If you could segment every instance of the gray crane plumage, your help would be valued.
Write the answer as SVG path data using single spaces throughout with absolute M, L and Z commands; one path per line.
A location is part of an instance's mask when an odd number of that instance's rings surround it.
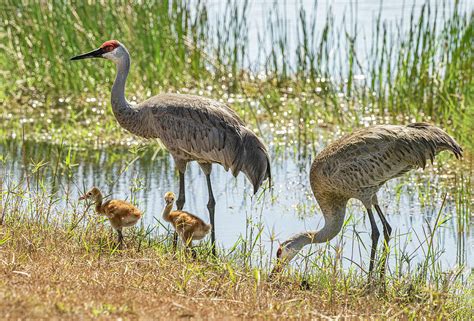
M 252 184 L 255 194 L 265 179 L 271 179 L 270 164 L 268 152 L 264 144 L 245 124 L 235 112 L 225 104 L 201 96 L 178 94 L 163 94 L 152 97 L 135 106 L 129 103 L 125 97 L 125 85 L 130 67 L 130 57 L 126 48 L 117 41 L 113 40 L 105 42 L 98 50 L 71 58 L 74 60 L 97 57 L 107 58 L 115 62 L 117 69 L 117 75 L 112 88 L 111 102 L 114 115 L 121 126 L 135 135 L 146 138 L 159 138 L 173 157 L 180 175 L 180 189 L 177 203 L 179 211 L 183 208 L 185 200 L 184 175 L 187 163 L 191 161 L 197 161 L 206 175 L 209 194 L 208 206 L 212 228 L 211 234 L 212 244 L 215 245 L 214 220 L 215 201 L 212 191 L 210 176 L 213 162 L 219 164 L 236 176 L 242 171 Z
M 236 113 L 224 104 L 202 97 L 189 95 L 163 94 L 147 100 L 141 104 L 151 109 L 153 120 L 150 124 L 151 135 L 159 137 L 178 163 L 193 161 L 200 163 L 219 163 L 227 170 L 231 169 L 232 175 L 237 176 L 239 172 L 243 171 L 253 185 L 255 194 L 264 180 L 270 176 L 269 168 L 269 158 L 265 147 L 258 137 L 248 129 Z
M 376 250 L 379 234 L 372 211 L 374 206 L 382 222 L 385 242 L 388 246 L 391 228 L 379 205 L 376 194 L 385 182 L 391 179 L 402 175 L 413 169 L 426 167 L 427 160 L 433 161 L 435 156 L 441 151 L 449 150 L 458 158 L 462 157 L 462 149 L 456 141 L 441 129 L 426 123 L 414 123 L 406 126 L 390 125 L 380 125 L 359 129 L 333 142 L 317 155 L 311 167 L 310 174 L 310 182 L 312 190 L 324 216 L 325 224 L 321 230 L 314 232 L 305 232 L 294 236 L 282 243 L 277 253 L 278 260 L 274 272 L 280 271 L 285 262 L 290 261 L 306 244 L 327 242 L 337 235 L 343 226 L 347 202 L 352 198 L 360 200 L 366 207 L 372 230 L 372 244 L 369 274 L 373 271 Z M 384 259 L 381 270 L 383 276 L 386 261 Z

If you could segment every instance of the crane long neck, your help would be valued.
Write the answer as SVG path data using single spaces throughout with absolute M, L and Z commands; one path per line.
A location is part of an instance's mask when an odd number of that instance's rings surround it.
M 128 54 L 129 53 L 125 53 L 120 60 L 116 62 L 117 72 L 115 80 L 112 89 L 112 105 L 114 108 L 114 113 L 117 111 L 121 112 L 121 109 L 127 109 L 131 107 L 125 97 L 125 86 L 130 67 L 130 58 Z
M 293 239 L 291 247 L 298 252 L 306 245 L 317 243 L 324 243 L 329 241 L 339 233 L 343 226 L 346 208 L 347 200 L 342 200 L 327 205 L 323 202 L 319 202 L 321 209 L 323 212 L 325 220 L 325 224 L 323 228 L 318 231 L 310 231 L 299 234 L 291 238 Z
M 95 208 L 97 213 L 102 214 L 103 214 L 103 210 L 102 206 L 103 200 L 103 196 L 99 191 L 98 195 L 95 196 Z
M 115 117 L 121 126 L 130 132 L 138 136 L 148 138 L 152 137 L 151 130 L 147 128 L 146 111 L 141 109 L 132 107 L 125 97 L 125 86 L 130 67 L 130 58 L 128 53 L 124 48 L 124 52 L 120 59 L 116 61 L 117 73 L 112 89 L 111 98 L 112 109 Z
M 167 203 L 164 208 L 162 212 L 162 216 L 164 220 L 168 222 L 172 222 L 172 220 L 170 216 L 171 211 L 173 207 L 173 203 Z

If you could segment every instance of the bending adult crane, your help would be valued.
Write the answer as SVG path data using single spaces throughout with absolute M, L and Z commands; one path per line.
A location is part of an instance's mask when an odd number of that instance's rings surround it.
M 310 231 L 295 235 L 281 244 L 277 252 L 277 261 L 272 273 L 278 272 L 306 245 L 313 243 L 324 243 L 335 237 L 340 231 L 343 225 L 347 203 L 349 199 L 354 198 L 360 200 L 366 208 L 371 226 L 371 235 L 372 243 L 369 270 L 369 281 L 374 267 L 377 243 L 379 238 L 379 233 L 372 210 L 372 205 L 378 214 L 382 223 L 385 243 L 387 249 L 392 228 L 385 217 L 379 205 L 376 193 L 386 181 L 398 177 L 415 168 L 425 168 L 428 158 L 432 163 L 436 154 L 444 150 L 449 150 L 459 159 L 462 155 L 462 149 L 453 138 L 437 127 L 424 123 L 414 123 L 406 126 L 382 125 L 360 129 L 335 141 L 329 145 L 315 158 L 310 171 L 310 186 L 324 216 L 325 224 L 321 230 L 315 232 Z M 385 255 L 381 265 L 381 275 L 384 278 L 386 259 Z
M 146 138 L 159 138 L 172 155 L 179 173 L 179 195 L 177 201 L 178 211 L 183 208 L 185 201 L 185 174 L 187 163 L 191 161 L 197 161 L 206 176 L 209 198 L 207 205 L 212 226 L 211 239 L 215 255 L 215 224 L 214 219 L 215 205 L 210 176 L 213 162 L 223 166 L 226 170 L 230 169 L 235 177 L 242 170 L 252 184 L 255 194 L 265 179 L 271 179 L 269 155 L 265 146 L 262 142 L 244 123 L 234 111 L 224 104 L 207 98 L 192 95 L 172 94 L 163 94 L 152 97 L 134 107 L 126 99 L 124 94 L 126 81 L 130 67 L 130 55 L 124 45 L 115 40 L 105 41 L 98 49 L 74 57 L 70 60 L 76 60 L 88 58 L 105 58 L 115 62 L 117 69 L 117 74 L 111 91 L 111 103 L 114 115 L 121 126 L 135 135 Z

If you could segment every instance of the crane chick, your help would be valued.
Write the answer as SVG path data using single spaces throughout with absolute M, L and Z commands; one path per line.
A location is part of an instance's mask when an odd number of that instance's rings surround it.
M 172 224 L 175 230 L 187 248 L 191 248 L 193 240 L 201 240 L 210 232 L 212 225 L 206 223 L 198 217 L 188 212 L 179 210 L 173 211 L 172 210 L 176 197 L 173 192 L 167 192 L 164 196 L 166 204 L 163 210 L 162 215 L 164 220 Z
M 120 200 L 109 200 L 103 203 L 103 196 L 101 192 L 97 187 L 94 187 L 85 194 L 79 198 L 79 200 L 92 199 L 95 204 L 95 209 L 97 213 L 106 216 L 109 220 L 111 225 L 118 232 L 118 244 L 121 249 L 123 240 L 122 227 L 129 227 L 135 225 L 141 217 L 142 213 L 137 207 L 127 202 Z

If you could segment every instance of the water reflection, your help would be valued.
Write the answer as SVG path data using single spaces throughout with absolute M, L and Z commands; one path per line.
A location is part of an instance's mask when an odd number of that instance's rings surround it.
M 148 149 L 120 149 L 104 151 L 74 151 L 42 143 L 27 143 L 23 145 L 10 141 L 0 144 L 0 151 L 3 156 L 2 187 L 3 192 L 18 182 L 29 184 L 33 193 L 39 193 L 42 185 L 51 193 L 55 193 L 60 199 L 53 207 L 53 215 L 63 215 L 72 207 L 79 206 L 77 199 L 83 190 L 93 185 L 99 186 L 107 194 L 112 194 L 114 198 L 129 199 L 138 204 L 145 214 L 142 225 L 157 225 L 157 220 L 166 225 L 160 217 L 164 204 L 163 196 L 166 191 L 178 191 L 178 180 L 171 157 L 164 151 Z M 294 233 L 322 228 L 324 221 L 310 190 L 308 176 L 312 157 L 297 157 L 293 154 L 273 153 L 272 167 L 275 187 L 272 192 L 261 192 L 252 197 L 252 187 L 242 175 L 235 179 L 220 166 L 214 165 L 213 177 L 216 206 L 216 237 L 220 246 L 229 249 L 240 239 L 253 239 L 261 232 L 261 236 L 256 245 L 256 254 L 267 253 Z M 442 218 L 449 218 L 436 232 L 434 240 L 437 249 L 443 252 L 439 261 L 445 270 L 463 264 L 470 268 L 474 267 L 473 244 L 474 240 L 473 223 L 468 219 L 466 227 L 459 223 L 452 188 L 440 183 L 450 181 L 451 175 L 441 178 L 431 170 L 423 172 L 414 172 L 400 179 L 391 181 L 379 192 L 379 199 L 393 229 L 391 265 L 395 264 L 395 257 L 401 252 L 411 258 L 411 264 L 423 261 L 426 255 L 426 240 L 438 217 L 440 210 Z M 344 265 L 349 266 L 351 261 L 364 266 L 368 263 L 368 247 L 370 243 L 370 226 L 363 207 L 358 201 L 351 200 L 346 217 L 348 221 L 342 237 L 338 236 L 331 243 L 342 251 Z M 208 198 L 205 177 L 196 163 L 191 163 L 187 173 L 186 199 L 185 209 L 208 221 L 207 202 Z M 8 211 L 9 202 L 5 199 L 3 206 Z M 448 195 L 442 208 L 443 196 L 447 191 Z M 158 226 L 159 233 L 164 233 L 163 228 Z

